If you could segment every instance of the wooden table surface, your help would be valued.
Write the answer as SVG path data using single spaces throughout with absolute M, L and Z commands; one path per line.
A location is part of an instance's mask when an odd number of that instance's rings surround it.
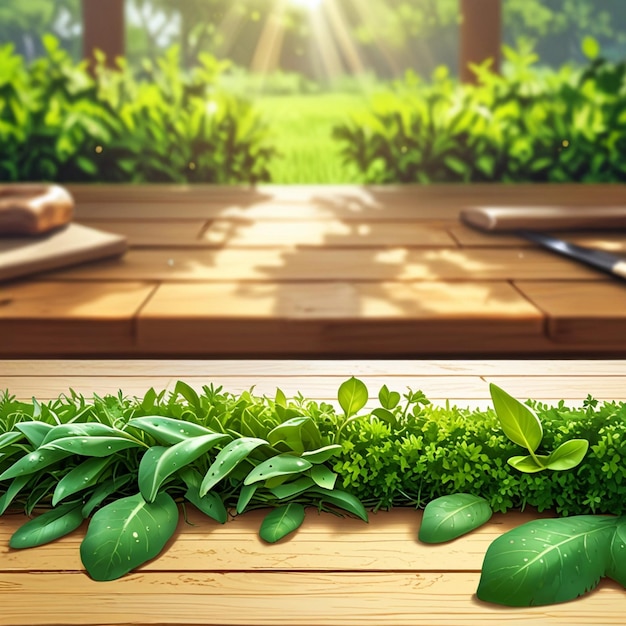
M 131 248 L 123 258 L 90 263 L 0 285 L 0 357 L 51 356 L 224 357 L 423 356 L 621 356 L 626 348 L 626 288 L 623 282 L 540 249 L 514 235 L 484 235 L 458 223 L 459 210 L 472 205 L 626 205 L 626 185 L 461 185 L 382 187 L 330 186 L 259 187 L 69 186 L 77 201 L 77 222 L 128 236 Z M 619 253 L 626 251 L 626 232 L 569 234 L 570 240 Z
M 508 530 L 537 516 L 530 513 L 496 514 L 484 527 L 449 544 L 425 545 L 416 540 L 422 512 L 409 509 L 396 509 L 371 515 L 370 523 L 308 511 L 304 524 L 294 536 L 271 546 L 263 543 L 257 535 L 263 512 L 246 513 L 222 526 L 194 512 L 167 547 L 165 553 L 120 580 L 97 584 L 84 573 L 78 552 L 85 528 L 46 546 L 21 551 L 7 549 L 10 534 L 25 520 L 21 514 L 0 517 L 0 622 L 3 626 L 50 625 L 239 625 L 372 626 L 430 624 L 457 626 L 480 624 L 592 625 L 623 624 L 626 611 L 626 590 L 605 579 L 596 590 L 575 601 L 551 606 L 512 609 L 483 603 L 475 598 L 483 557 L 491 541 Z M 354 374 L 365 382 L 373 399 L 383 381 L 392 389 L 423 389 L 432 400 L 466 406 L 488 405 L 488 383 L 492 380 L 519 398 L 533 397 L 556 403 L 560 398 L 578 406 L 589 393 L 606 400 L 624 400 L 626 385 L 626 362 L 617 360 L 471 361 L 341 361 L 58 361 L 0 360 L 0 389 L 6 387 L 19 397 L 46 399 L 73 388 L 82 392 L 142 394 L 150 387 L 171 389 L 179 377 L 196 387 L 216 381 L 230 391 L 243 390 L 256 383 L 258 393 L 272 393 L 278 385 L 289 395 L 299 391 L 308 398 L 334 400 L 339 383 Z

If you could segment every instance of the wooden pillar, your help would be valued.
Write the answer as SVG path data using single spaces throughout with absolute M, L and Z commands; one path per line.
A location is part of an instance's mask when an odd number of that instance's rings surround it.
M 462 82 L 471 83 L 476 83 L 475 76 L 469 67 L 469 63 L 480 63 L 489 58 L 493 59 L 492 69 L 496 72 L 500 70 L 502 35 L 502 0 L 460 0 L 461 20 L 462 18 L 460 37 L 460 77 Z
M 94 50 L 98 49 L 105 53 L 107 66 L 114 67 L 116 57 L 124 55 L 124 45 L 125 41 L 124 30 L 124 0 L 82 0 L 83 24 L 83 56 L 92 64 L 94 57 Z

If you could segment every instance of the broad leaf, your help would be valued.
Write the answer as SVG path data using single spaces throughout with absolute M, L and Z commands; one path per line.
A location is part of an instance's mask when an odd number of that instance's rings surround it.
M 102 473 L 113 460 L 106 457 L 105 458 L 93 457 L 83 462 L 66 474 L 58 483 L 53 494 L 52 503 L 53 506 L 66 497 L 96 484 Z
M 16 476 L 8 487 L 6 492 L 0 497 L 0 515 L 2 515 L 8 508 L 11 503 L 28 482 L 34 477 L 30 474 L 29 475 Z
M 387 410 L 391 410 L 396 407 L 399 402 L 401 398 L 400 393 L 396 392 L 390 391 L 386 385 L 383 385 L 380 390 L 378 397 L 382 407 Z
M 51 450 L 63 450 L 69 453 L 94 457 L 106 457 L 126 449 L 141 447 L 144 446 L 138 442 L 122 437 L 98 436 L 91 436 L 87 437 L 67 437 L 53 440 L 41 447 L 38 451 Z
M 128 421 L 128 426 L 132 426 L 149 434 L 161 444 L 167 444 L 171 445 L 176 444 L 189 438 L 212 434 L 215 432 L 198 424 L 166 417 L 156 416 L 134 418 Z
M 298 416 L 285 421 L 277 426 L 268 433 L 267 438 L 270 444 L 274 447 L 283 442 L 290 449 L 298 454 L 302 454 L 308 447 L 315 447 L 320 445 L 321 441 L 321 435 L 317 426 L 311 417 Z
M 239 494 L 238 501 L 236 506 L 236 510 L 238 514 L 242 514 L 251 500 L 257 490 L 258 484 L 253 484 L 246 486 L 242 486 Z
M 27 454 L 21 458 L 0 475 L 0 481 L 5 480 L 19 476 L 31 474 L 39 471 L 71 455 L 71 453 L 63 450 L 41 449 Z
M 419 540 L 425 543 L 439 543 L 449 541 L 465 534 L 485 524 L 492 516 L 491 508 L 485 499 L 471 494 L 459 493 L 436 498 L 426 505 L 418 536 Z
M 571 600 L 596 587 L 600 579 L 607 570 L 611 543 L 616 523 L 614 518 L 588 515 L 556 519 L 535 520 L 518 527 L 497 538 L 488 548 L 484 561 L 477 595 L 480 600 L 510 606 L 532 606 L 550 604 Z
M 525 473 L 535 473 L 543 470 L 547 468 L 547 464 L 549 457 L 546 455 L 535 455 L 535 458 L 539 461 L 539 465 L 532 456 L 527 455 L 525 456 L 516 456 L 509 458 L 507 462 L 513 467 Z
M 363 505 L 358 498 L 349 493 L 335 489 L 331 491 L 319 488 L 311 488 L 308 492 L 319 495 L 319 501 L 332 504 L 337 507 L 352 513 L 366 522 L 368 521 L 367 513 Z
M 26 436 L 21 432 L 10 431 L 12 432 L 7 432 L 0 435 L 0 450 L 9 446 L 21 440 Z
M 563 443 L 555 450 L 550 454 L 547 460 L 546 467 L 552 470 L 566 470 L 574 468 L 581 463 L 589 448 L 589 442 L 584 439 L 573 439 Z
M 15 428 L 22 432 L 31 444 L 36 447 L 40 446 L 46 435 L 53 427 L 52 425 L 44 422 L 36 421 L 30 421 L 26 422 L 16 423 Z
M 250 485 L 256 482 L 263 481 L 278 476 L 283 476 L 301 473 L 313 466 L 310 462 L 302 458 L 287 454 L 283 454 L 271 458 L 257 465 L 248 475 L 244 481 L 244 485 Z
M 255 449 L 262 445 L 270 445 L 264 439 L 243 437 L 245 438 L 239 438 L 231 442 L 220 451 L 206 473 L 199 490 L 200 495 L 203 496 L 216 484 L 225 477 L 242 461 Z
M 276 498 L 281 499 L 301 494 L 316 483 L 311 478 L 307 476 L 285 484 L 270 488 L 270 491 Z
M 202 409 L 200 399 L 195 390 L 189 385 L 183 381 L 178 380 L 175 386 L 174 394 L 183 396 L 194 410 L 197 417 L 200 417 L 202 413 Z
M 54 508 L 39 516 L 30 520 L 20 527 L 12 536 L 9 543 L 10 547 L 16 549 L 29 548 L 45 544 L 68 534 L 80 526 L 84 518 L 81 513 L 82 503 L 67 503 Z
M 90 576 L 95 580 L 112 580 L 120 577 L 159 554 L 175 531 L 178 520 L 178 509 L 173 499 L 167 493 L 160 493 L 152 503 L 146 502 L 140 494 L 123 498 L 109 504 L 97 511 L 90 522 L 88 530 L 80 548 L 82 562 Z
M 265 541 L 269 543 L 274 543 L 283 538 L 300 527 L 305 517 L 305 508 L 300 504 L 294 503 L 291 503 L 274 509 L 267 514 L 262 523 L 259 532 L 260 537 Z
M 606 575 L 626 588 L 626 516 L 622 516 L 616 520 L 616 528 L 611 541 L 610 549 L 610 553 L 608 561 Z
M 41 445 L 45 445 L 55 440 L 71 437 L 76 437 L 80 436 L 85 437 L 126 437 L 124 432 L 113 428 L 104 424 L 93 422 L 87 423 L 75 423 L 56 426 L 49 430 L 43 440 Z
M 134 476 L 129 473 L 121 476 L 109 479 L 99 484 L 95 489 L 83 507 L 82 512 L 84 518 L 89 517 L 93 511 L 103 503 L 108 496 L 112 495 L 129 483 Z
M 538 448 L 543 436 L 543 432 L 541 422 L 533 410 L 492 383 L 490 383 L 490 392 L 496 413 L 505 434 L 513 442 L 533 452 Z
M 226 522 L 228 517 L 228 513 L 220 496 L 214 493 L 210 492 L 201 497 L 198 488 L 190 485 L 184 497 L 206 515 L 222 524 Z
M 346 416 L 349 417 L 355 414 L 364 407 L 368 399 L 368 393 L 366 384 L 352 376 L 350 379 L 341 384 L 338 393 L 338 397 L 339 403 Z
M 310 472 L 311 477 L 318 486 L 324 489 L 331 490 L 334 488 L 337 478 L 337 474 L 333 472 L 323 465 L 315 465 Z
M 313 464 L 319 464 L 324 463 L 337 454 L 342 450 L 342 446 L 339 444 L 333 444 L 314 450 L 306 451 L 301 455 L 303 459 L 305 459 Z
M 372 414 L 379 418 L 383 422 L 393 425 L 397 425 L 397 419 L 395 415 L 390 411 L 386 409 L 382 408 L 377 408 L 372 411 Z
M 229 437 L 229 435 L 214 433 L 207 435 L 191 438 L 169 447 L 154 446 L 147 451 L 141 459 L 138 475 L 138 482 L 141 494 L 149 503 L 154 500 L 159 489 L 164 480 L 177 471 L 183 468 L 204 454 L 218 443 Z

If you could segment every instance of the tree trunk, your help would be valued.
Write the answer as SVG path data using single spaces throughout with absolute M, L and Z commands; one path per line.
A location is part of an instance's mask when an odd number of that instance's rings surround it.
M 462 19 L 460 37 L 460 77 L 462 82 L 469 83 L 476 83 L 476 78 L 469 66 L 470 63 L 480 64 L 487 59 L 493 59 L 492 69 L 496 72 L 500 70 L 502 35 L 502 5 L 501 0 L 460 0 L 460 7 Z
M 124 30 L 124 0 L 82 0 L 83 24 L 83 57 L 89 60 L 90 68 L 94 69 L 94 50 L 101 50 L 106 56 L 106 66 L 115 67 L 115 58 L 124 55 L 124 45 L 125 41 Z

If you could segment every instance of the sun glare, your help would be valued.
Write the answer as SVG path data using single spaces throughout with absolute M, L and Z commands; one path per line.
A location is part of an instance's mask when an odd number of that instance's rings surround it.
M 291 4 L 295 5 L 311 10 L 318 8 L 322 4 L 323 0 L 290 0 Z

